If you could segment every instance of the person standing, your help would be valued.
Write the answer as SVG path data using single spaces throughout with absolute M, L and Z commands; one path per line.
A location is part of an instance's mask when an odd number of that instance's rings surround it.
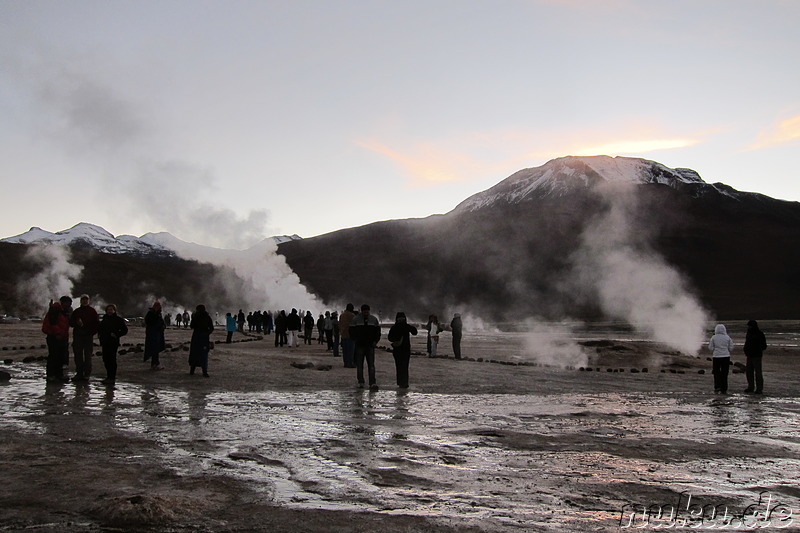
M 92 368 L 93 344 L 93 338 L 97 331 L 99 323 L 99 316 L 95 309 L 89 305 L 90 300 L 88 295 L 85 294 L 80 297 L 80 307 L 74 311 L 70 317 L 70 325 L 73 330 L 73 352 L 76 368 L 76 373 L 72 381 L 88 381 Z
M 72 313 L 72 298 L 65 295 L 60 298 L 59 302 L 61 306 L 62 313 L 66 316 L 68 321 Z M 62 358 L 62 365 L 63 373 L 68 373 L 69 367 L 69 344 L 67 338 L 67 343 L 63 345 Z
M 117 314 L 117 307 L 113 304 L 106 305 L 106 311 L 98 326 L 98 337 L 102 350 L 102 355 L 103 361 L 106 371 L 106 378 L 101 382 L 107 385 L 114 385 L 116 379 L 117 365 L 117 354 L 120 344 L 120 338 L 128 333 L 128 328 L 124 319 Z
M 47 382 L 60 382 L 69 381 L 68 377 L 64 376 L 63 369 L 63 355 L 65 351 L 68 353 L 69 333 L 69 318 L 63 310 L 60 302 L 52 302 L 49 309 L 42 322 L 42 332 L 46 334 L 46 341 L 48 352 L 46 367 L 46 378 Z
M 747 330 L 745 343 L 743 349 L 746 356 L 746 377 L 748 385 L 744 392 L 758 394 L 762 394 L 763 390 L 762 358 L 764 351 L 767 347 L 765 336 L 759 328 L 758 324 L 754 319 L 747 322 Z
M 184 329 L 188 329 L 190 324 L 190 313 L 186 309 L 183 313 L 183 321 L 184 325 L 183 327 Z
M 375 391 L 379 389 L 376 379 L 375 356 L 375 348 L 381 336 L 380 324 L 376 316 L 370 315 L 370 306 L 364 303 L 361 307 L 361 313 L 352 319 L 349 329 L 350 337 L 355 343 L 355 360 L 357 371 L 358 388 L 363 388 L 365 383 L 363 369 L 365 360 L 368 367 L 368 372 L 369 386 L 370 390 Z
M 267 311 L 264 316 L 264 322 L 265 334 L 267 335 L 271 334 L 274 328 L 273 317 L 271 311 Z
M 435 315 L 431 315 L 429 328 L 430 350 L 429 357 L 433 358 L 437 357 L 437 353 L 438 345 L 440 338 L 440 334 L 442 329 L 437 316 Z
M 331 314 L 332 329 L 333 337 L 333 356 L 337 358 L 339 357 L 340 335 L 340 326 L 337 312 L 333 311 Z
M 181 312 L 177 312 L 176 315 L 176 325 L 177 329 L 180 329 L 181 328 L 182 318 L 182 314 Z
M 274 321 L 275 331 L 275 346 L 278 347 L 278 346 L 282 347 L 286 344 L 287 340 L 286 329 L 286 325 L 287 317 L 284 310 L 282 310 L 276 314 Z
M 226 333 L 227 331 L 226 339 L 226 343 L 230 344 L 232 341 L 232 337 L 237 328 L 237 324 L 235 319 L 229 311 L 226 315 Z
M 286 319 L 287 339 L 289 346 L 294 347 L 299 347 L 299 334 L 302 324 L 301 319 L 296 308 L 294 307 Z
M 315 324 L 315 320 L 313 316 L 310 311 L 307 311 L 305 316 L 303 318 L 304 340 L 304 344 L 312 344 L 313 335 Z
M 354 342 L 350 337 L 349 329 L 353 318 L 355 317 L 354 308 L 353 303 L 348 303 L 345 310 L 339 320 L 340 332 L 344 367 L 349 368 L 355 368 L 354 349 Z
M 238 330 L 240 333 L 244 333 L 245 315 L 242 309 L 240 309 L 237 316 L 237 320 Z
M 726 327 L 722 324 L 717 324 L 715 328 L 715 333 L 711 338 L 709 342 L 709 348 L 712 353 L 712 366 L 714 378 L 714 383 L 715 393 L 720 394 L 726 394 L 728 387 L 728 375 L 730 363 L 730 356 L 734 346 L 732 339 L 727 334 Z
M 463 326 L 461 316 L 459 313 L 455 313 L 453 318 L 451 321 L 450 326 L 452 333 L 452 343 L 455 359 L 461 359 L 461 341 L 463 333 Z
M 404 389 L 409 387 L 409 367 L 411 352 L 410 335 L 417 335 L 418 331 L 416 327 L 407 323 L 407 319 L 404 312 L 398 312 L 396 315 L 396 322 L 390 329 L 386 338 L 391 342 L 392 348 L 392 353 L 395 361 L 397 386 Z
M 194 375 L 196 367 L 200 367 L 204 377 L 208 378 L 208 358 L 211 347 L 210 335 L 214 329 L 213 322 L 204 305 L 200 304 L 196 308 L 195 312 L 191 318 L 190 328 L 193 330 L 191 339 L 189 355 L 190 375 Z
M 164 350 L 166 346 L 164 332 L 165 328 L 165 324 L 161 313 L 162 309 L 160 302 L 156 300 L 145 316 L 145 330 L 144 361 L 151 360 L 151 370 L 160 370 L 164 368 L 160 363 L 160 352 Z
M 323 328 L 325 337 L 326 345 L 327 346 L 326 351 L 333 351 L 333 323 L 331 317 L 330 311 L 325 311 L 323 322 Z

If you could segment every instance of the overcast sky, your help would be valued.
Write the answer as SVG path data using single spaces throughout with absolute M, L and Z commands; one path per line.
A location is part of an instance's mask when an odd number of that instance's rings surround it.
M 0 237 L 16 235 L 36 226 L 55 232 L 83 221 L 100 225 L 116 235 L 164 231 L 197 243 L 241 248 L 264 236 L 297 233 L 304 238 L 385 219 L 420 217 L 447 212 L 470 195 L 486 189 L 515 172 L 564 155 L 621 155 L 645 158 L 698 171 L 705 180 L 790 200 L 800 200 L 796 155 L 800 146 L 800 0 L 384 0 L 85 1 L 0 0 L 0 177 L 3 195 Z

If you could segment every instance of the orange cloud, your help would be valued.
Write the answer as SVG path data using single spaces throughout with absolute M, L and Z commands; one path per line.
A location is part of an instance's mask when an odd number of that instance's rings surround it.
M 757 141 L 748 147 L 749 150 L 755 150 L 767 148 L 787 143 L 795 140 L 800 139 L 800 115 L 779 122 L 768 131 L 762 133 Z

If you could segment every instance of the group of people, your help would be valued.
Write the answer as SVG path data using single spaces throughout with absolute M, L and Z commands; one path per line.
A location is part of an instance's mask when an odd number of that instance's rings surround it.
M 63 295 L 57 302 L 52 302 L 42 322 L 42 330 L 46 335 L 48 354 L 46 369 L 46 378 L 48 382 L 63 382 L 71 380 L 64 373 L 64 369 L 69 368 L 69 330 L 72 329 L 73 351 L 76 370 L 72 382 L 87 381 L 92 371 L 93 339 L 97 334 L 102 350 L 102 357 L 107 376 L 103 383 L 111 385 L 116 381 L 117 362 L 116 358 L 121 338 L 128 333 L 128 327 L 124 319 L 117 314 L 116 305 L 107 304 L 105 315 L 101 318 L 91 305 L 89 296 L 84 294 L 80 298 L 80 306 L 76 309 L 72 310 L 72 298 Z
M 745 372 L 747 381 L 746 393 L 762 394 L 764 386 L 762 368 L 763 353 L 767 347 L 765 335 L 759 328 L 757 321 L 751 319 L 747 324 L 747 332 L 743 348 L 746 358 Z M 716 394 L 727 394 L 729 368 L 731 364 L 731 356 L 734 346 L 732 339 L 727 333 L 726 325 L 716 324 L 714 334 L 707 345 L 712 353 L 712 371 L 714 378 L 714 389 Z
M 234 331 L 243 332 L 245 322 L 266 333 L 275 332 L 275 346 L 298 346 L 302 335 L 305 344 L 312 344 L 316 327 L 318 344 L 325 344 L 334 357 L 338 357 L 340 348 L 345 368 L 355 368 L 358 386 L 378 390 L 375 363 L 375 349 L 381 337 L 380 323 L 366 303 L 358 310 L 349 302 L 340 317 L 337 311 L 321 313 L 316 320 L 309 310 L 303 315 L 294 307 L 288 315 L 282 310 L 273 315 L 270 311 L 250 313 L 246 318 L 241 308 L 237 314 L 226 313 L 226 342 L 231 343 Z M 72 345 L 76 371 L 71 381 L 87 381 L 92 371 L 93 339 L 97 334 L 107 375 L 103 383 L 113 385 L 116 380 L 118 351 L 121 338 L 129 332 L 126 321 L 117 314 L 116 305 L 108 304 L 101 318 L 91 305 L 89 295 L 80 296 L 80 307 L 72 310 L 72 298 L 65 296 L 50 304 L 41 329 L 47 336 L 48 355 L 46 377 L 49 382 L 70 380 L 63 372 L 69 365 L 69 330 L 72 329 Z M 208 377 L 208 357 L 215 344 L 210 339 L 215 323 L 202 303 L 192 315 L 178 313 L 182 323 L 192 329 L 189 356 L 190 375 L 200 368 L 204 377 Z M 398 312 L 388 334 L 395 363 L 398 388 L 408 388 L 411 350 L 411 335 L 418 335 L 418 328 L 408 323 L 405 313 Z M 160 303 L 157 299 L 144 316 L 145 336 L 143 361 L 149 361 L 152 370 L 161 370 L 160 353 L 166 349 L 165 330 L 168 325 Z M 428 331 L 428 354 L 435 358 L 442 326 L 435 315 L 431 315 L 425 327 Z M 462 324 L 460 315 L 456 313 L 450 325 L 453 336 L 453 350 L 456 358 L 461 359 Z

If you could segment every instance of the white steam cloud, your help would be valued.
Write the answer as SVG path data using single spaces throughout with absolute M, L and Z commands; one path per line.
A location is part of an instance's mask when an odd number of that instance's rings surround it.
M 588 356 L 584 349 L 574 341 L 572 329 L 564 325 L 541 322 L 537 322 L 531 319 L 526 322 L 527 335 L 524 340 L 523 351 L 523 358 L 544 365 L 563 367 L 579 367 L 588 365 Z
M 316 311 L 323 309 L 324 305 L 300 283 L 299 277 L 290 269 L 283 256 L 277 254 L 277 243 L 271 239 L 265 239 L 256 245 L 244 250 L 219 249 L 181 241 L 167 234 L 148 235 L 148 240 L 164 245 L 175 251 L 178 256 L 227 268 L 230 277 L 227 281 L 233 287 L 245 282 L 247 289 L 246 300 L 240 304 L 243 309 L 277 310 L 293 308 Z M 226 269 L 220 269 L 219 276 L 226 276 Z
M 635 221 L 636 197 L 630 193 L 630 187 L 616 186 L 598 189 L 608 205 L 607 213 L 589 224 L 584 232 L 581 247 L 575 255 L 572 288 L 582 293 L 584 297 L 596 298 L 605 314 L 610 318 L 626 321 L 638 331 L 659 342 L 688 354 L 696 354 L 703 343 L 708 314 L 689 291 L 683 277 L 648 245 L 649 232 Z
M 57 245 L 49 245 L 45 246 L 31 245 L 27 250 L 22 260 L 32 267 L 37 273 L 19 282 L 16 287 L 17 293 L 20 303 L 20 308 L 29 312 L 44 313 L 51 299 L 56 301 L 63 295 L 71 296 L 74 282 L 82 273 L 83 267 L 71 263 L 71 254 L 68 248 Z

